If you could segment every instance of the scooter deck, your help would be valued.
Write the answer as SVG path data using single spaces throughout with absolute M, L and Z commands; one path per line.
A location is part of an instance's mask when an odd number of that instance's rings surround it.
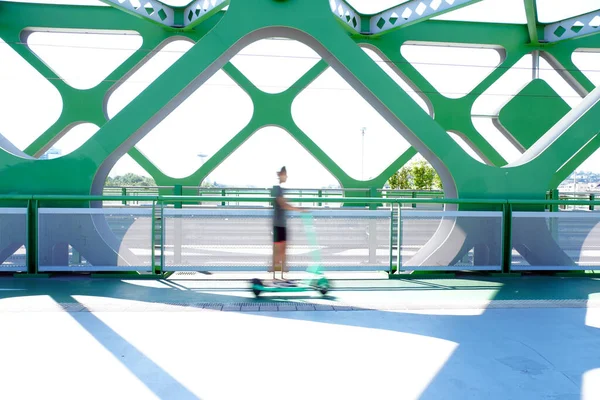
M 257 285 L 253 285 L 253 288 L 260 290 L 262 292 L 293 292 L 314 291 L 318 289 L 306 286 L 269 286 Z

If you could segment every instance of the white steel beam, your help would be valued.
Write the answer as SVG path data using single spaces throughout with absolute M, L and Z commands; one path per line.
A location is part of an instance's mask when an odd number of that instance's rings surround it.
M 374 15 L 370 19 L 370 33 L 375 34 L 426 20 L 439 15 L 445 13 L 476 3 L 482 0 L 412 0 Z
M 170 27 L 174 26 L 175 18 L 174 19 L 175 13 L 174 9 L 156 0 L 100 0 L 105 3 L 134 15 L 149 19 L 160 24 Z
M 329 0 L 331 9 L 334 14 L 344 23 L 350 27 L 350 28 L 358 33 L 361 33 L 361 18 L 360 14 L 355 11 L 345 0 Z
M 544 29 L 544 40 L 548 42 L 556 42 L 564 40 L 576 38 L 600 32 L 600 9 L 592 12 L 546 25 Z
M 200 23 L 222 9 L 230 3 L 230 0 L 195 0 L 184 9 L 184 27 L 191 27 Z

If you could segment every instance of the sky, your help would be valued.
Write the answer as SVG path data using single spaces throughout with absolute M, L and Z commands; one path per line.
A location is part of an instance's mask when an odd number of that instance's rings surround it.
M 408 143 L 380 116 L 332 69 L 328 69 L 295 99 L 292 109 L 295 122 L 354 179 L 368 179 L 378 175 L 408 147 Z M 210 79 L 137 144 L 138 148 L 164 172 L 173 177 L 188 176 L 246 125 L 252 116 L 253 106 L 248 95 L 222 71 Z M 233 186 L 269 186 L 274 183 L 275 171 L 285 164 L 290 176 L 288 187 L 324 187 L 337 184 L 336 180 L 281 128 L 269 127 L 259 130 L 208 176 L 210 181 Z M 56 121 L 63 107 L 58 91 L 0 39 L 0 133 L 20 149 L 24 149 Z M 93 88 L 136 50 L 143 47 L 142 38 L 135 34 L 112 35 L 39 32 L 30 36 L 28 46 L 68 84 L 79 89 Z M 501 60 L 495 50 L 408 45 L 398 49 L 432 85 L 448 98 L 460 98 L 491 73 Z M 275 93 L 283 91 L 319 61 L 318 55 L 305 45 L 291 40 L 267 39 L 249 45 L 230 61 L 265 92 Z M 521 154 L 492 124 L 490 115 L 496 115 L 505 103 L 531 80 L 531 56 L 526 56 L 477 100 L 472 110 L 474 126 L 510 162 Z M 188 41 L 178 41 L 169 44 L 134 74 L 110 96 L 107 107 L 108 117 L 113 117 L 192 46 Z M 525 23 L 523 0 L 485 0 L 437 18 L 442 19 L 513 23 Z M 566 9 L 560 0 L 538 0 L 539 20 L 546 22 L 562 19 L 598 8 L 598 0 L 576 0 Z M 582 98 L 543 60 L 540 75 L 571 107 L 575 107 Z M 72 128 L 55 146 L 64 155 L 76 149 L 97 131 L 98 127 L 88 122 Z M 596 85 L 600 84 L 600 53 L 575 53 L 573 60 Z M 372 51 L 364 49 L 426 112 L 431 113 L 426 103 L 382 60 Z M 360 12 L 375 13 L 395 4 L 399 0 L 349 0 Z M 124 156 L 111 171 L 111 176 L 132 172 L 147 175 L 129 156 Z M 578 169 L 600 172 L 600 150 Z M 473 158 L 479 158 L 457 135 L 450 134 Z M 98 4 L 91 1 L 60 0 L 60 3 Z M 170 0 L 165 3 L 181 5 L 181 0 Z M 274 145 L 281 151 L 273 152 Z M 365 131 L 363 145 L 362 127 Z

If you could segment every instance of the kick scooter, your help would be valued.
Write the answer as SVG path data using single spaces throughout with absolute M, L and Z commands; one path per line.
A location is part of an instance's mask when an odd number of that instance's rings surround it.
M 311 291 L 316 290 L 325 296 L 329 290 L 330 286 L 328 279 L 324 275 L 320 263 L 321 259 L 317 244 L 312 215 L 304 212 L 301 216 L 309 242 L 316 250 L 312 252 L 313 256 L 313 265 L 309 266 L 306 271 L 313 275 L 313 277 L 294 282 L 286 282 L 281 284 L 275 283 L 275 270 L 273 270 L 273 284 L 267 284 L 256 277 L 252 281 L 252 291 L 257 298 L 263 292 L 298 292 Z M 281 273 L 283 280 L 283 269 Z

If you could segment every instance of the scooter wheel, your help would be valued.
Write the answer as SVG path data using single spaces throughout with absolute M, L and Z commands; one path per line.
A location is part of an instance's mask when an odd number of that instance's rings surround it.
M 255 296 L 258 298 L 261 292 L 261 290 L 257 287 L 262 286 L 262 282 L 260 279 L 254 278 L 252 281 L 252 290 Z
M 329 284 L 327 280 L 323 278 L 317 282 L 317 289 L 322 295 L 326 295 L 328 293 L 329 289 Z

